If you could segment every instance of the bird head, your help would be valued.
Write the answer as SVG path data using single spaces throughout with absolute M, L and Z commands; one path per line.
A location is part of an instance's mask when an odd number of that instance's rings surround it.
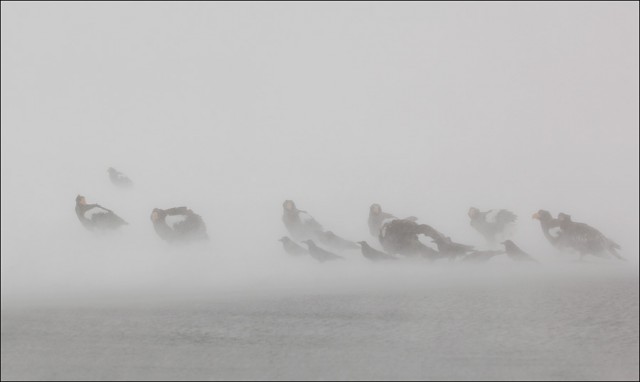
M 381 206 L 378 204 L 372 204 L 370 207 L 370 214 L 373 215 L 377 215 L 381 213 Z
M 479 210 L 478 209 L 474 207 L 470 207 L 468 211 L 468 216 L 471 218 L 475 217 L 479 212 Z
M 548 221 L 552 219 L 552 215 L 548 211 L 540 209 L 540 210 L 532 215 L 532 219 L 536 219 L 542 221 Z
M 295 203 L 291 200 L 285 200 L 283 203 L 283 207 L 285 211 L 294 211 L 296 208 Z
M 86 204 L 86 200 L 84 196 L 80 195 L 77 195 L 76 200 L 75 198 L 76 204 L 84 205 Z

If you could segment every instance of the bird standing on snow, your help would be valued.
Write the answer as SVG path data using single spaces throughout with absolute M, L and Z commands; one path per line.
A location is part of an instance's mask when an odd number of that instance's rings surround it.
M 310 215 L 307 212 L 297 209 L 295 203 L 291 200 L 286 200 L 283 204 L 283 214 L 282 219 L 285 226 L 293 238 L 293 239 L 298 241 L 303 239 L 316 238 L 318 234 L 322 232 L 323 230 L 322 226 Z
M 439 234 L 432 237 L 433 242 L 437 245 L 438 250 L 442 256 L 449 257 L 450 259 L 454 259 L 459 256 L 463 256 L 469 252 L 474 250 L 473 246 L 457 243 L 452 241 L 450 237 L 446 237 Z
M 512 240 L 507 240 L 501 243 L 505 246 L 505 250 L 509 258 L 515 261 L 522 262 L 539 262 L 531 256 L 519 248 Z
M 186 207 L 176 207 L 164 210 L 156 208 L 152 211 L 151 218 L 152 223 L 157 234 L 163 239 L 169 242 L 201 240 L 208 238 L 206 226 L 201 216 Z M 167 217 L 171 220 L 168 224 Z
M 285 236 L 278 240 L 282 242 L 284 250 L 288 253 L 288 254 L 297 256 L 300 255 L 304 255 L 309 254 L 309 251 L 303 247 L 299 245 L 286 236 Z
M 87 204 L 84 196 L 78 195 L 76 198 L 76 203 L 75 210 L 78 218 L 85 228 L 91 230 L 95 229 L 106 230 L 113 230 L 118 228 L 123 225 L 127 225 L 128 223 L 118 216 L 112 211 L 97 204 Z
M 395 219 L 384 223 L 379 233 L 379 241 L 385 251 L 391 254 L 399 254 L 413 256 L 420 256 L 432 260 L 439 258 L 440 254 L 434 249 L 427 246 L 419 240 L 418 235 L 424 235 L 433 238 L 441 234 L 431 227 L 425 224 L 418 224 L 414 221 L 405 219 Z
M 513 233 L 517 217 L 513 212 L 503 209 L 495 209 L 482 212 L 478 209 L 472 206 L 467 213 L 471 220 L 470 224 L 473 228 L 485 237 L 486 241 L 492 244 L 498 241 L 508 239 Z
M 122 173 L 111 167 L 106 171 L 109 173 L 109 177 L 112 183 L 117 186 L 123 188 L 130 187 L 134 184 L 133 183 L 130 178 L 129 178 L 125 175 Z
M 360 244 L 362 253 L 364 257 L 372 261 L 391 260 L 399 260 L 393 256 L 383 252 L 371 247 L 366 241 L 361 241 L 357 243 Z
M 579 253 L 581 258 L 585 255 L 590 254 L 595 256 L 604 257 L 612 256 L 620 260 L 625 259 L 616 252 L 621 247 L 616 243 L 602 234 L 600 231 L 584 223 L 573 222 L 570 215 L 559 212 L 558 217 L 559 225 L 561 229 L 565 244 Z
M 344 258 L 331 252 L 325 250 L 317 246 L 314 241 L 310 239 L 303 241 L 309 248 L 309 252 L 313 258 L 321 262 L 344 259 Z

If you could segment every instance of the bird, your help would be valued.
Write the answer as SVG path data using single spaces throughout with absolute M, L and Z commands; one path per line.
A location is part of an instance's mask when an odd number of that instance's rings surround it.
M 580 254 L 580 258 L 588 254 L 601 257 L 614 257 L 620 260 L 625 259 L 616 251 L 622 248 L 612 240 L 608 238 L 596 229 L 584 223 L 573 222 L 570 215 L 563 213 L 559 213 L 557 218 L 564 237 L 564 241 L 566 245 Z
M 546 210 L 541 209 L 533 214 L 532 219 L 540 220 L 540 224 L 543 234 L 550 244 L 556 248 L 561 250 L 565 249 L 566 245 L 562 233 L 559 220 L 553 217 L 550 212 Z
M 357 243 L 360 244 L 362 253 L 364 257 L 372 261 L 391 260 L 398 260 L 397 258 L 384 252 L 378 250 L 372 247 L 365 241 L 361 241 Z
M 381 227 L 387 222 L 398 218 L 392 214 L 382 211 L 380 204 L 375 203 L 370 206 L 369 212 L 368 223 L 370 234 L 375 237 L 378 237 Z M 415 221 L 419 220 L 415 217 L 411 216 L 404 219 L 416 222 Z
M 285 200 L 283 203 L 283 214 L 282 219 L 285 226 L 293 238 L 298 241 L 303 239 L 316 238 L 319 233 L 323 232 L 322 226 L 310 215 L 305 211 L 297 209 L 295 203 L 291 200 Z
M 123 188 L 127 188 L 132 186 L 133 184 L 132 180 L 122 173 L 118 171 L 112 167 L 108 167 L 107 172 L 109 173 L 109 177 L 112 183 L 117 186 Z
M 417 224 L 415 221 L 407 219 L 396 219 L 386 222 L 381 228 L 378 236 L 381 245 L 386 252 L 392 254 L 399 254 L 411 256 L 420 256 L 432 260 L 439 258 L 440 254 L 434 249 L 427 246 L 419 240 L 419 235 L 424 235 L 432 238 L 441 234 L 430 226 L 425 224 Z
M 79 220 L 86 229 L 91 230 L 95 229 L 102 230 L 113 230 L 118 228 L 123 225 L 129 224 L 112 211 L 98 204 L 87 204 L 85 196 L 77 195 L 75 200 L 76 202 L 75 211 Z
M 441 256 L 445 257 L 449 257 L 450 259 L 454 259 L 458 256 L 462 256 L 469 252 L 474 250 L 473 246 L 457 243 L 452 241 L 450 237 L 446 237 L 440 234 L 437 234 L 432 237 L 433 242 L 437 245 L 438 250 Z
M 461 260 L 465 262 L 480 263 L 484 263 L 488 261 L 496 255 L 500 255 L 505 253 L 504 251 L 496 250 L 475 250 L 465 255 Z
M 360 249 L 360 247 L 354 242 L 347 240 L 336 235 L 331 231 L 325 231 L 317 234 L 317 239 L 321 244 L 329 247 L 335 250 L 349 250 Z
M 320 262 L 330 261 L 335 260 L 343 260 L 344 258 L 340 256 L 321 248 L 317 246 L 313 240 L 310 239 L 302 241 L 302 242 L 308 245 L 310 255 L 315 259 Z
M 309 251 L 296 243 L 288 237 L 284 236 L 278 241 L 282 242 L 284 250 L 289 254 L 294 256 L 305 255 L 309 254 Z
M 508 257 L 515 261 L 520 262 L 533 262 L 537 263 L 538 261 L 528 254 L 519 248 L 512 240 L 507 240 L 500 243 L 504 245 L 506 253 L 507 253 Z
M 167 209 L 154 208 L 150 217 L 155 231 L 163 239 L 169 242 L 186 241 L 205 240 L 209 238 L 207 232 L 206 226 L 201 216 L 197 214 L 187 207 L 176 207 Z M 169 217 L 169 222 L 166 221 Z
M 472 207 L 468 209 L 468 215 L 470 218 L 470 225 L 478 232 L 483 235 L 488 243 L 494 243 L 501 240 L 507 239 L 512 235 L 515 228 L 515 224 L 517 217 L 514 213 L 505 209 L 494 209 L 483 212 L 481 212 L 478 208 Z

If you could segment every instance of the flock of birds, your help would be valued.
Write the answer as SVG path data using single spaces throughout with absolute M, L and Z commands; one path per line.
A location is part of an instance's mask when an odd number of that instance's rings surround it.
M 360 250 L 363 256 L 372 261 L 398 260 L 404 258 L 416 257 L 431 260 L 445 259 L 479 263 L 488 261 L 495 256 L 506 254 L 510 259 L 520 262 L 537 262 L 533 257 L 518 247 L 510 238 L 513 234 L 517 215 L 505 209 L 490 210 L 483 212 L 473 206 L 469 210 L 470 225 L 483 236 L 489 245 L 501 244 L 503 248 L 491 250 L 478 250 L 474 246 L 458 243 L 427 224 L 419 224 L 417 217 L 398 218 L 392 214 L 383 211 L 379 204 L 370 205 L 368 224 L 371 235 L 378 239 L 383 250 L 375 249 L 366 241 L 352 242 L 336 235 L 330 231 L 324 231 L 321 225 L 307 212 L 297 208 L 293 200 L 286 200 L 283 204 L 283 221 L 291 237 L 285 236 L 280 239 L 286 252 L 292 255 L 308 255 L 321 262 L 345 259 L 332 251 Z M 623 259 L 617 252 L 620 246 L 589 225 L 572 221 L 569 215 L 561 213 L 555 219 L 547 210 L 540 210 L 531 217 L 539 220 L 544 235 L 553 246 L 563 251 L 578 253 L 581 259 L 586 255 Z M 421 241 L 421 237 L 430 239 L 434 246 L 430 246 Z M 295 241 L 306 244 L 306 249 Z
M 514 261 L 537 262 L 534 258 L 520 248 L 510 239 L 513 234 L 517 217 L 513 212 L 503 209 L 490 210 L 483 212 L 473 206 L 469 210 L 470 225 L 483 236 L 490 246 L 502 245 L 499 249 L 481 250 L 469 245 L 458 243 L 427 224 L 420 224 L 415 216 L 399 218 L 388 212 L 384 212 L 379 204 L 372 204 L 369 209 L 368 224 L 370 234 L 378 240 L 383 250 L 374 248 L 366 241 L 353 242 L 324 229 L 310 214 L 297 208 L 293 200 L 286 200 L 283 204 L 283 222 L 291 237 L 285 236 L 280 239 L 284 249 L 289 255 L 300 256 L 308 255 L 321 262 L 344 259 L 338 252 L 357 250 L 366 258 L 372 261 L 392 261 L 404 258 L 423 258 L 431 261 L 445 259 L 479 263 L 486 262 L 496 256 L 505 254 Z M 581 259 L 586 255 L 624 260 L 617 251 L 621 247 L 596 229 L 584 223 L 574 222 L 569 214 L 559 213 L 555 219 L 547 210 L 540 210 L 531 217 L 539 221 L 543 234 L 550 244 L 561 251 L 577 253 Z M 159 237 L 168 242 L 187 242 L 208 239 L 206 226 L 201 216 L 186 207 L 174 207 L 167 209 L 153 208 L 150 217 L 155 231 Z M 75 208 L 78 219 L 87 230 L 114 230 L 128 223 L 112 211 L 98 204 L 87 204 L 85 196 L 77 195 Z M 111 167 L 107 171 L 112 184 L 125 188 L 132 187 L 133 183 L 128 177 Z M 431 239 L 432 246 L 426 244 L 419 238 Z M 298 243 L 306 244 L 305 248 Z

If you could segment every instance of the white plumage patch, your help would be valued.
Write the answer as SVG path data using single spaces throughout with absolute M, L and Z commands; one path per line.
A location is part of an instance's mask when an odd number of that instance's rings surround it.
M 101 207 L 96 206 L 89 209 L 84 212 L 84 216 L 85 218 L 91 220 L 95 214 L 104 214 L 109 212 L 105 209 Z
M 182 222 L 186 220 L 186 215 L 172 215 L 170 216 L 166 216 L 165 220 L 166 224 L 172 227 L 176 224 Z
M 558 227 L 555 227 L 548 230 L 549 233 L 552 237 L 557 238 L 563 233 L 562 228 Z
M 485 216 L 485 221 L 488 223 L 495 223 L 497 220 L 497 215 L 499 214 L 500 210 L 489 210 Z

